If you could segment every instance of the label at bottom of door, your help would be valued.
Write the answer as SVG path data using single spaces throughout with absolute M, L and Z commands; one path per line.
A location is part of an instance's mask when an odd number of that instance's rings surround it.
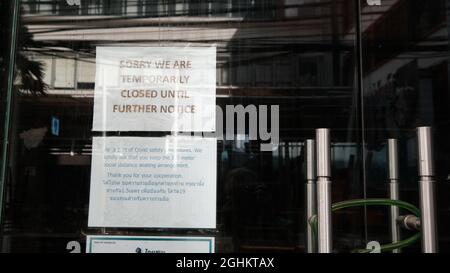
M 97 235 L 95 236 L 87 236 L 86 245 L 86 253 L 214 253 L 214 237 L 172 237 L 150 236 L 105 236 Z

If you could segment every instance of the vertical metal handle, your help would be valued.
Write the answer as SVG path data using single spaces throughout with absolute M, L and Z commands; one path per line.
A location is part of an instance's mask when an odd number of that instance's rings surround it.
M 307 203 L 306 220 L 307 253 L 315 253 L 317 250 L 317 244 L 316 239 L 314 235 L 313 228 L 308 221 L 317 213 L 316 190 L 316 186 L 315 182 L 316 178 L 315 165 L 315 140 L 307 140 L 306 143 L 306 196 Z
M 316 156 L 317 162 L 316 166 L 317 172 L 317 191 L 318 213 L 318 253 L 332 253 L 332 228 L 331 205 L 331 161 L 330 134 L 329 129 L 316 129 Z
M 399 178 L 398 155 L 398 143 L 397 139 L 388 139 L 388 147 L 387 151 L 388 159 L 388 175 L 389 191 L 390 199 L 395 200 L 399 200 Z M 396 206 L 390 206 L 390 231 L 392 244 L 393 243 L 399 242 L 401 237 L 400 232 L 400 228 L 397 223 L 397 219 L 399 216 L 399 208 Z M 400 253 L 400 249 L 395 249 L 392 253 Z
M 420 195 L 421 220 L 422 234 L 422 251 L 425 253 L 434 253 L 438 252 L 436 216 L 435 195 L 435 186 L 433 157 L 432 136 L 430 127 L 417 127 L 418 151 L 419 179 Z

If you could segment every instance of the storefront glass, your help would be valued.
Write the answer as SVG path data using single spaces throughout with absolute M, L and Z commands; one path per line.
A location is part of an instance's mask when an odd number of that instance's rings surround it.
M 65 0 L 51 1 L 21 0 L 20 5 L 20 28 L 16 34 L 17 48 L 9 145 L 4 186 L 5 194 L 2 221 L 2 252 L 51 252 L 86 251 L 86 236 L 92 235 L 204 237 L 214 237 L 214 252 L 306 252 L 306 209 L 305 190 L 306 140 L 315 138 L 316 128 L 331 128 L 332 201 L 388 196 L 386 146 L 387 138 L 398 138 L 400 150 L 401 198 L 418 205 L 417 163 L 414 136 L 416 126 L 432 126 L 436 131 L 439 222 L 442 250 L 446 250 L 446 219 L 449 205 L 446 194 L 448 152 L 446 148 L 447 122 L 448 34 L 446 1 L 383 1 L 381 6 L 362 5 L 362 59 L 358 58 L 357 11 L 356 1 L 288 0 L 197 0 Z M 216 136 L 206 150 L 217 150 L 196 167 L 185 170 L 180 177 L 195 177 L 196 173 L 211 173 L 206 182 L 216 186 L 207 193 L 216 207 L 214 215 L 178 223 L 184 217 L 170 205 L 162 214 L 132 212 L 135 205 L 114 205 L 115 214 L 100 222 L 91 210 L 93 200 L 100 200 L 95 187 L 102 178 L 93 157 L 106 158 L 106 149 L 95 150 L 110 140 L 121 139 L 127 144 L 158 147 L 157 141 L 168 136 L 187 145 L 194 145 L 192 141 L 182 142 L 186 132 L 199 131 L 205 133 L 208 117 L 215 121 Z M 124 83 L 139 80 L 162 85 L 176 86 L 176 99 L 186 99 L 200 90 L 213 90 L 217 119 L 205 115 L 201 126 L 184 130 L 182 125 L 129 115 L 127 119 L 115 118 L 103 108 L 113 96 L 99 95 L 103 87 L 120 80 Z M 335 212 L 333 216 L 333 242 L 335 252 L 345 252 L 364 247 L 370 241 L 389 242 L 388 210 L 375 208 L 355 208 Z M 116 75 L 108 69 L 108 61 L 116 58 L 124 70 L 151 68 L 150 59 L 136 58 L 154 54 L 165 57 L 172 69 L 178 60 L 177 72 L 190 68 L 188 56 L 192 56 L 193 74 L 179 74 L 167 78 L 146 74 L 140 78 L 132 73 Z M 150 90 L 119 90 L 119 98 L 153 98 Z M 246 123 L 241 131 L 233 125 L 230 132 L 230 120 L 239 122 L 239 109 L 243 111 Z M 159 173 L 149 166 L 131 168 L 136 175 Z M 264 118 L 269 121 L 270 137 L 261 133 L 261 122 Z M 141 111 L 140 107 L 128 108 L 117 105 L 117 112 Z M 197 79 L 186 91 L 181 88 L 190 79 Z M 171 201 L 179 195 L 165 187 Z M 183 208 L 189 214 L 198 208 L 188 205 Z M 99 201 L 99 211 L 109 206 L 107 202 Z M 174 107 L 186 114 L 194 108 Z M 418 243 L 405 251 L 420 251 Z M 150 104 L 141 109 L 146 112 L 153 112 Z M 206 82 L 215 78 L 212 88 Z M 132 224 L 139 220 L 149 224 Z M 237 110 L 229 115 L 227 109 Z M 263 149 L 269 142 L 271 149 Z

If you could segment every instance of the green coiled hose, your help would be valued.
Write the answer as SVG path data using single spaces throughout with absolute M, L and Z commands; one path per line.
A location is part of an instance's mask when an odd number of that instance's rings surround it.
M 336 203 L 332 205 L 332 212 L 337 211 L 343 209 L 352 207 L 367 206 L 396 206 L 403 209 L 407 210 L 415 215 L 415 216 L 420 217 L 420 210 L 415 206 L 409 203 L 402 201 L 398 200 L 386 199 L 357 199 L 355 200 L 350 200 Z M 413 236 L 401 241 L 381 246 L 381 252 L 388 252 L 393 250 L 407 247 L 415 243 L 421 237 L 420 233 L 418 233 Z M 317 215 L 313 215 L 310 220 L 309 218 L 309 223 L 311 226 L 315 237 L 317 237 Z M 367 249 L 357 249 L 352 251 L 354 253 L 369 253 L 373 250 Z

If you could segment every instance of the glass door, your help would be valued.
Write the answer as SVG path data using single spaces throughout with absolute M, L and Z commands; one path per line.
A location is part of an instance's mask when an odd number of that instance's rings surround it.
M 306 184 L 307 140 L 314 139 L 316 128 L 330 128 L 332 171 L 332 202 L 365 198 L 367 186 L 363 174 L 363 160 L 377 143 L 369 139 L 367 151 L 363 154 L 361 93 L 357 84 L 356 1 L 289 0 L 245 1 L 224 0 L 175 1 L 31 1 L 21 0 L 20 5 L 20 27 L 16 37 L 18 45 L 7 167 L 7 178 L 4 182 L 6 198 L 4 205 L 2 250 L 9 252 L 96 252 L 94 240 L 138 237 L 142 240 L 159 238 L 180 240 L 177 251 L 191 251 L 195 248 L 179 239 L 213 239 L 206 249 L 199 244 L 199 251 L 232 252 L 306 252 Z M 333 216 L 334 252 L 346 252 L 367 246 L 367 226 L 365 209 L 355 208 L 336 212 Z M 445 79 L 446 65 L 431 69 L 421 86 L 430 86 L 434 80 Z M 174 105 L 164 105 L 163 90 L 167 96 L 173 96 Z M 196 109 L 205 115 L 199 121 L 191 115 Z M 97 251 L 126 251 L 117 246 Z M 405 68 L 421 73 L 416 64 Z M 208 113 L 206 105 L 215 106 Z M 131 251 L 144 251 L 140 246 Z M 191 99 L 193 104 L 182 104 Z
M 449 124 L 448 105 L 449 99 L 448 72 L 449 40 L 448 1 L 400 1 L 381 1 L 381 6 L 365 6 L 362 11 L 363 31 L 363 78 L 364 88 L 365 154 L 367 186 L 367 196 L 371 198 L 383 198 L 389 196 L 389 180 L 392 176 L 389 153 L 396 153 L 398 162 L 395 166 L 395 178 L 398 182 L 400 200 L 407 201 L 419 207 L 420 203 L 419 177 L 420 173 L 417 127 L 431 127 L 431 140 L 434 145 L 434 176 L 436 191 L 435 196 L 438 242 L 439 252 L 448 252 L 449 209 L 448 192 L 448 162 L 449 158 L 448 145 Z M 370 210 L 368 214 L 368 240 L 391 242 L 389 223 L 386 219 L 388 208 Z M 401 251 L 407 252 L 421 252 L 421 245 L 419 241 L 411 246 Z M 417 232 L 401 229 L 401 238 L 405 239 Z M 397 144 L 389 149 L 389 141 L 393 141 Z M 401 216 L 408 213 L 404 211 L 400 211 Z

